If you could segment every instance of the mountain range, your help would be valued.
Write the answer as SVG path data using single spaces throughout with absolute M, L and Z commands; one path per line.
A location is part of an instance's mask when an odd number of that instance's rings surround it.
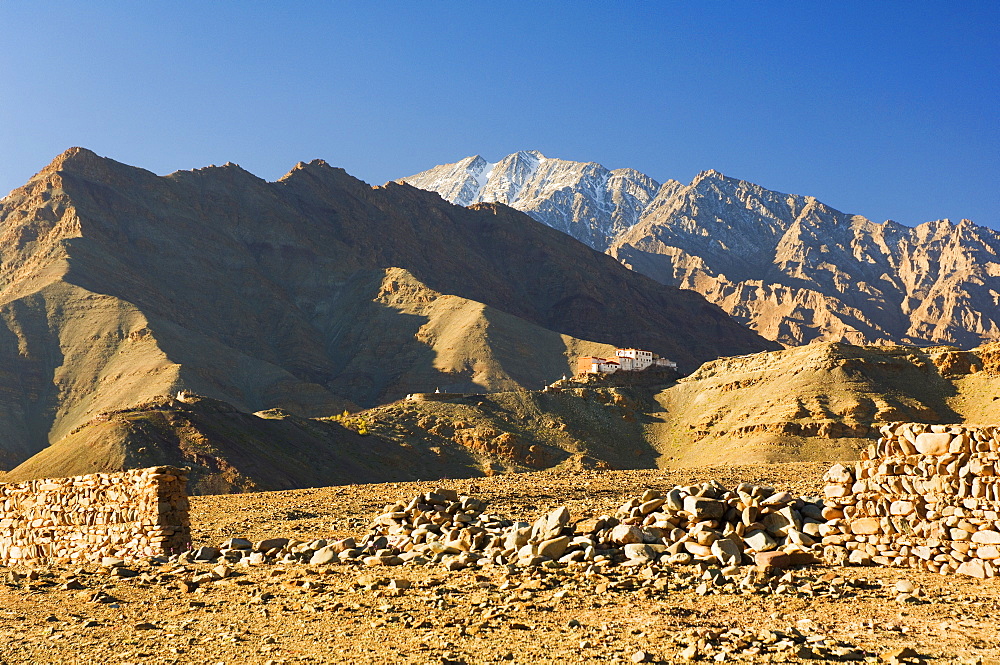
M 375 188 L 320 160 L 299 164 L 277 182 L 266 182 L 234 164 L 159 175 L 73 147 L 0 202 L 0 428 L 0 468 L 10 469 L 101 416 L 186 389 L 249 414 L 278 407 L 299 417 L 318 417 L 394 401 L 411 392 L 440 390 L 470 392 L 538 388 L 572 371 L 575 355 L 606 354 L 614 346 L 639 346 L 674 359 L 686 372 L 713 358 L 776 348 L 697 294 L 661 284 L 507 206 L 491 202 L 457 207 L 432 193 L 400 183 Z
M 861 216 L 843 213 L 811 197 L 781 193 L 713 171 L 701 172 L 688 186 L 671 179 L 661 184 L 633 169 L 608 170 L 598 164 L 551 159 L 536 151 L 514 153 L 493 164 L 476 155 L 399 180 L 435 192 L 458 205 L 495 201 L 505 203 L 618 259 L 623 264 L 662 283 L 696 291 L 764 337 L 790 347 L 821 340 L 859 343 L 954 344 L 967 348 L 1000 338 L 1000 233 L 964 219 L 956 225 L 947 220 L 931 221 L 912 228 L 890 221 L 875 223 Z
M 808 197 L 791 197 L 707 171 L 688 186 L 522 153 L 498 164 L 468 162 L 478 173 L 459 206 L 405 182 L 373 187 L 320 160 L 299 164 L 277 182 L 266 182 L 232 163 L 161 176 L 73 147 L 0 202 L 0 469 L 5 481 L 167 464 L 189 466 L 192 492 L 211 493 L 494 473 L 543 468 L 631 468 L 733 461 L 851 458 L 876 435 L 878 423 L 890 420 L 995 422 L 1000 415 L 1000 343 L 975 348 L 853 345 L 842 340 L 895 335 L 921 343 L 965 333 L 968 347 L 995 329 L 996 266 L 995 233 L 971 224 L 932 223 L 913 229 L 842 214 Z M 659 375 L 570 380 L 577 355 L 609 355 L 617 345 L 644 348 L 676 360 L 684 379 Z M 529 199 L 563 214 L 561 231 L 514 208 Z M 909 292 L 908 312 L 938 323 L 920 328 L 893 303 Z M 586 230 L 602 252 L 566 235 Z M 766 339 L 734 319 L 742 319 L 774 339 Z

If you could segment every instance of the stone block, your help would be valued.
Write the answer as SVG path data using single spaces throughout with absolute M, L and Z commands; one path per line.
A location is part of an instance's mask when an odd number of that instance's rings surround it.
M 322 565 L 336 563 L 339 561 L 338 555 L 332 546 L 327 546 L 321 548 L 314 552 L 310 560 L 310 565 Z
M 848 559 L 848 564 L 860 566 L 868 566 L 872 564 L 872 557 L 863 550 L 851 550 Z
M 964 433 L 960 433 L 953 436 L 949 445 L 949 453 L 957 454 L 967 452 L 969 451 L 970 437 Z
M 271 538 L 258 541 L 254 546 L 254 551 L 261 552 L 267 552 L 274 549 L 283 549 L 289 542 L 289 538 Z
M 1000 545 L 1000 532 L 992 530 L 981 530 L 972 534 L 970 539 L 972 543 L 991 545 Z
M 647 515 L 655 511 L 664 505 L 666 499 L 660 498 L 655 498 L 642 503 L 639 507 L 640 512 L 644 515 Z
M 756 552 L 761 552 L 773 550 L 777 547 L 777 542 L 773 537 L 765 531 L 761 530 L 757 530 L 744 535 L 744 542 L 748 548 Z
M 572 539 L 568 536 L 560 536 L 543 541 L 538 544 L 536 550 L 536 555 L 548 557 L 552 559 L 558 559 L 565 553 Z
M 794 527 L 793 523 L 789 520 L 787 516 L 779 512 L 780 513 L 771 513 L 763 517 L 762 523 L 767 531 L 774 536 L 779 536 L 783 537 L 789 529 Z
M 667 550 L 666 546 L 637 543 L 634 543 L 623 546 L 624 553 L 628 559 L 636 561 L 649 562 L 655 560 Z
M 726 504 L 721 501 L 704 497 L 693 496 L 689 496 L 684 498 L 684 511 L 691 515 L 696 520 L 713 520 L 721 518 L 726 511 Z
M 822 519 L 829 521 L 832 520 L 842 519 L 844 516 L 844 511 L 840 508 L 829 506 L 824 506 L 821 513 Z
M 615 527 L 611 530 L 610 537 L 611 542 L 620 545 L 624 545 L 643 542 L 643 534 L 641 529 L 633 525 L 627 525 L 623 524 Z
M 914 443 L 915 447 L 921 454 L 938 456 L 948 454 L 952 436 L 944 432 L 939 433 L 931 432 L 926 432 L 916 436 Z
M 1000 559 L 1000 547 L 993 545 L 980 546 L 976 551 L 976 557 L 985 560 L 993 560 Z
M 854 520 L 850 523 L 851 533 L 857 535 L 872 535 L 881 532 L 881 523 L 878 518 L 867 517 Z
M 728 566 L 739 565 L 742 560 L 742 549 L 738 543 L 731 539 L 727 538 L 722 538 L 712 543 L 711 548 L 711 552 L 723 566 Z
M 569 523 L 570 515 L 568 508 L 564 506 L 560 506 L 537 520 L 532 527 L 531 536 L 531 540 L 537 542 L 550 539 L 561 535 L 562 529 Z
M 777 551 L 759 552 L 754 557 L 754 561 L 757 568 L 763 571 L 768 572 L 772 570 L 778 570 L 786 568 L 791 565 L 788 553 Z
M 828 498 L 837 498 L 844 497 L 851 494 L 851 486 L 842 484 L 829 484 L 824 487 L 824 495 Z
M 976 559 L 970 559 L 961 563 L 956 570 L 956 573 L 973 577 L 980 579 L 985 579 L 990 576 L 987 574 L 986 563 Z
M 855 480 L 853 472 L 846 466 L 838 463 L 833 465 L 824 476 L 824 480 L 830 483 L 844 484 L 847 485 L 853 484 Z
M 890 506 L 890 515 L 905 516 L 914 512 L 915 508 L 913 502 L 906 500 L 899 500 L 893 502 Z
M 685 542 L 683 545 L 683 549 L 688 553 L 696 557 L 703 558 L 710 558 L 714 556 L 712 552 L 711 547 L 699 544 L 695 542 Z
M 848 557 L 849 553 L 847 549 L 841 546 L 833 545 L 827 545 L 823 551 L 823 559 L 829 564 L 835 566 L 843 566 L 847 564 Z

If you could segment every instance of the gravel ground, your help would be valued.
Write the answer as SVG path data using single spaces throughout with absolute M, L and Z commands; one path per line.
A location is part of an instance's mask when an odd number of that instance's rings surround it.
M 141 565 L 125 572 L 87 567 L 4 571 L 0 591 L 0 663 L 254 663 L 329 662 L 362 663 L 518 663 L 743 661 L 772 662 L 849 658 L 885 662 L 919 662 L 900 650 L 907 646 L 928 662 L 1000 663 L 1000 581 L 939 576 L 914 570 L 812 566 L 771 582 L 779 590 L 748 592 L 705 584 L 695 567 L 629 570 L 613 568 L 598 576 L 570 570 L 513 570 L 498 566 L 449 573 L 440 566 L 371 568 L 340 564 L 330 566 L 278 565 L 238 568 L 224 579 L 188 590 L 187 580 L 214 567 L 207 564 Z M 807 495 L 818 494 L 826 464 L 800 464 L 618 472 L 538 473 L 464 480 L 348 486 L 255 494 L 193 497 L 192 510 L 195 545 L 216 545 L 231 537 L 294 537 L 302 540 L 364 534 L 370 519 L 389 503 L 441 485 L 491 501 L 488 511 L 532 520 L 551 508 L 566 504 L 575 517 L 609 512 L 642 490 L 715 479 L 730 487 L 741 480 Z M 907 582 L 916 589 L 905 603 L 897 599 Z

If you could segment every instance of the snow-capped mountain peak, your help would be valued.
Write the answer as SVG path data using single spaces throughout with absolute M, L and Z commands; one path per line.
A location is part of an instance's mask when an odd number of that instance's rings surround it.
M 438 192 L 443 198 L 459 205 L 468 205 L 478 202 L 500 202 L 525 212 L 537 220 L 562 231 L 601 251 L 606 249 L 614 237 L 637 222 L 642 211 L 660 190 L 660 184 L 647 176 L 632 169 L 609 170 L 599 164 L 548 158 L 536 149 L 513 153 L 492 164 L 476 154 L 453 164 L 445 164 L 400 180 L 416 187 Z
M 1000 338 L 1000 233 L 964 220 L 957 224 L 944 219 L 911 228 L 891 222 L 876 224 L 861 216 L 843 213 L 812 197 L 783 193 L 709 169 L 698 174 L 687 186 L 673 179 L 661 184 L 632 169 L 609 170 L 599 164 L 548 158 L 537 151 L 520 151 L 492 163 L 477 155 L 403 179 L 414 186 L 439 192 L 446 199 L 464 206 L 479 201 L 503 202 L 614 257 L 635 270 L 664 283 L 695 290 L 767 338 L 791 345 L 818 340 L 869 342 L 943 343 L 969 345 Z

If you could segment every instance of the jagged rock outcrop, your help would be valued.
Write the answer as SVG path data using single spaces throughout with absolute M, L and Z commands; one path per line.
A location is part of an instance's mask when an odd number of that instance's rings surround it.
M 0 202 L 0 420 L 5 436 L 0 449 L 0 467 L 8 469 L 100 414 L 183 389 L 228 402 L 247 413 L 278 406 L 303 416 L 331 415 L 353 405 L 369 406 L 432 389 L 468 391 L 538 387 L 571 370 L 573 355 L 605 352 L 609 344 L 642 346 L 674 359 L 689 370 L 713 357 L 759 350 L 770 345 L 694 293 L 663 286 L 502 204 L 455 207 L 432 193 L 396 183 L 374 188 L 321 161 L 300 164 L 278 182 L 267 182 L 232 164 L 159 176 L 74 147 Z
M 767 338 L 794 345 L 816 341 L 946 343 L 968 347 L 1000 337 L 1000 233 L 965 220 L 955 225 L 945 219 L 910 228 L 888 221 L 880 225 L 858 215 L 846 215 L 810 197 L 782 194 L 710 171 L 700 174 L 691 184 L 651 203 L 640 222 L 617 238 L 608 252 L 627 265 L 662 282 L 696 290 Z
M 943 219 L 911 228 L 889 221 L 881 224 L 833 209 L 812 197 L 784 194 L 707 170 L 686 187 L 671 179 L 662 185 L 629 169 L 609 171 L 595 164 L 552 159 L 530 151 L 515 153 L 492 165 L 478 155 L 402 179 L 461 205 L 479 201 L 502 201 L 617 258 L 628 266 L 663 283 L 696 291 L 765 337 L 790 346 L 819 341 L 957 344 L 968 348 L 1000 337 L 1000 233 L 964 220 L 957 225 Z
M 448 201 L 463 206 L 479 202 L 500 202 L 525 212 L 538 221 L 568 234 L 601 252 L 608 248 L 613 238 L 636 223 L 642 211 L 660 190 L 671 191 L 681 184 L 671 180 L 664 185 L 633 169 L 609 170 L 599 164 L 548 158 L 537 151 L 521 151 L 507 156 L 493 164 L 478 155 L 466 158 L 456 163 L 443 165 L 399 180 L 419 188 L 437 192 Z

